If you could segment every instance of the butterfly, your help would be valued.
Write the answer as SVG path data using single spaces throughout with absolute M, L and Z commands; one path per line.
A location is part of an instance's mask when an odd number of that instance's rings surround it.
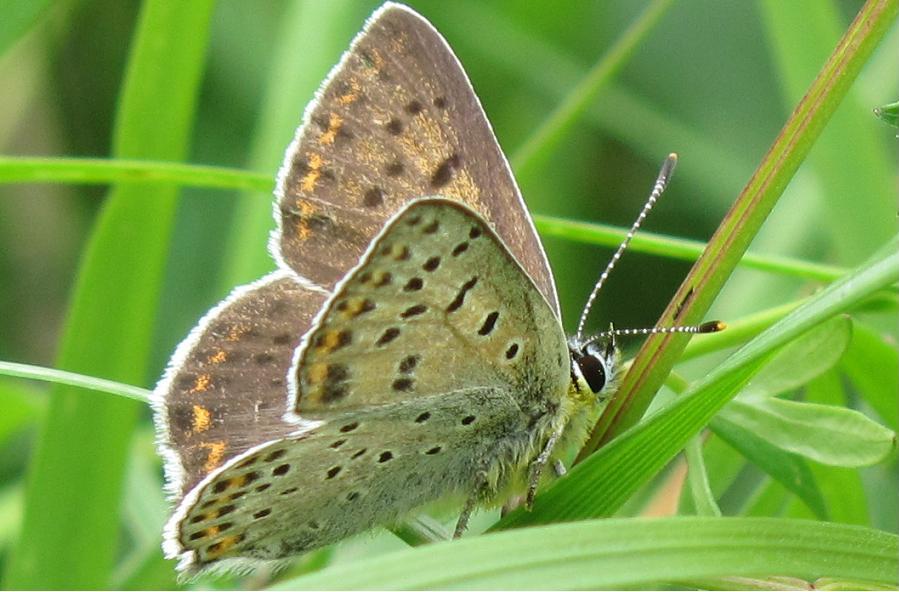
M 435 500 L 455 499 L 462 507 L 455 534 L 462 534 L 473 509 L 523 492 L 530 503 L 546 467 L 556 465 L 558 451 L 584 440 L 589 423 L 613 393 L 619 366 L 613 332 L 585 339 L 582 322 L 575 338 L 565 338 L 552 272 L 514 178 L 466 74 L 445 40 L 425 19 L 403 5 L 388 3 L 374 13 L 308 108 L 279 174 L 274 211 L 277 224 L 269 245 L 279 270 L 236 290 L 201 320 L 177 349 L 152 398 L 168 489 L 176 504 L 165 530 L 164 551 L 185 571 L 286 558 L 401 519 Z M 670 166 L 653 193 L 661 193 Z

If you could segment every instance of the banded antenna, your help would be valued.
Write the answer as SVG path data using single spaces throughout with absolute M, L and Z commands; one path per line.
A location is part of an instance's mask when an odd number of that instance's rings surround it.
M 663 164 L 650 194 L 641 211 L 599 278 L 590 294 L 580 317 L 575 337 L 575 341 L 583 346 L 601 339 L 619 336 L 650 335 L 654 334 L 687 333 L 692 334 L 717 332 L 726 328 L 726 324 L 720 321 L 711 321 L 693 326 L 656 327 L 639 329 L 614 329 L 613 327 L 585 341 L 583 335 L 583 331 L 594 302 L 602 287 L 639 228 L 666 188 L 676 166 L 677 162 L 677 153 L 670 153 Z

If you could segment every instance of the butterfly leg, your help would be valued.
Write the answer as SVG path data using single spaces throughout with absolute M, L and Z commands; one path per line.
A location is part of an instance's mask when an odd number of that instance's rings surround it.
M 478 503 L 483 498 L 483 493 L 487 486 L 487 473 L 483 470 L 478 472 L 477 476 L 476 485 L 472 493 L 467 500 L 460 514 L 453 536 L 454 540 L 460 538 L 467 528 L 471 514 Z
M 561 477 L 567 475 L 567 470 L 564 464 L 560 459 L 556 459 L 553 464 L 554 471 L 557 477 Z
M 547 442 L 539 456 L 530 464 L 530 474 L 526 502 L 526 506 L 529 510 L 532 508 L 537 489 L 544 466 L 546 465 L 555 446 L 562 434 L 561 428 L 553 432 Z

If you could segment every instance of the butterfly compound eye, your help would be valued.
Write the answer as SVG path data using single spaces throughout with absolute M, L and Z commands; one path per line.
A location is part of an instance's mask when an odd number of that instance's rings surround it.
M 575 360 L 580 370 L 581 374 L 594 394 L 598 394 L 602 391 L 606 384 L 607 378 L 605 363 L 599 352 L 589 346 L 583 351 L 581 356 L 577 356 Z

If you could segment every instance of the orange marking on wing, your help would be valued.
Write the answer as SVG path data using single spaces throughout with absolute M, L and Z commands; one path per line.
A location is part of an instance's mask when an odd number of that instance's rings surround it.
M 314 213 L 315 209 L 309 202 L 301 199 L 296 200 L 296 206 L 299 216 L 299 223 L 297 226 L 298 237 L 302 240 L 306 240 L 311 232 L 308 225 L 308 218 Z
M 234 342 L 239 341 L 241 337 L 250 331 L 250 327 L 242 324 L 238 324 L 231 327 L 226 337 L 227 341 Z
M 342 105 L 349 105 L 359 99 L 360 84 L 354 79 L 350 79 L 348 83 L 349 89 L 347 92 L 337 97 L 337 102 Z
M 320 154 L 311 153 L 308 158 L 308 165 L 310 169 L 302 179 L 300 182 L 302 190 L 306 192 L 312 192 L 317 181 L 321 175 L 321 168 L 324 162 Z
M 215 441 L 217 442 L 202 443 L 198 445 L 202 448 L 208 449 L 209 452 L 203 468 L 206 473 L 210 472 L 220 465 L 225 451 L 226 445 L 225 441 Z
M 315 384 L 321 383 L 325 380 L 327 375 L 328 365 L 324 363 L 319 362 L 311 365 L 307 373 L 307 378 L 310 383 Z
M 407 50 L 408 36 L 406 32 L 402 31 L 397 35 L 391 38 L 390 43 L 392 52 L 398 54 L 406 54 Z
M 366 300 L 365 298 L 358 297 L 348 300 L 346 307 L 343 312 L 347 318 L 354 318 L 363 312 L 371 310 L 374 306 L 371 302 Z
M 349 332 L 338 329 L 329 329 L 315 341 L 316 351 L 323 353 L 329 353 L 340 347 L 345 346 L 348 342 L 349 336 Z
M 206 550 L 209 557 L 218 557 L 225 553 L 243 540 L 244 536 L 242 535 L 231 535 L 223 538 L 221 541 L 209 545 Z
M 208 374 L 200 374 L 196 379 L 193 387 L 189 391 L 190 394 L 195 394 L 204 392 L 208 390 L 212 383 L 212 377 Z
M 390 247 L 390 254 L 394 259 L 401 260 L 408 258 L 408 248 L 404 245 L 399 244 L 395 244 Z
M 390 282 L 391 276 L 389 272 L 383 271 L 376 271 L 372 276 L 372 282 L 375 287 L 380 287 L 385 285 Z
M 193 407 L 193 431 L 196 433 L 200 433 L 208 430 L 211 426 L 211 414 L 209 410 L 199 405 L 194 404 Z
M 320 143 L 326 145 L 333 144 L 343 124 L 343 120 L 337 113 L 330 113 L 329 118 L 328 128 L 319 138 Z
M 383 57 L 378 49 L 372 48 L 370 53 L 375 69 L 379 71 L 383 69 L 385 62 Z
M 207 362 L 213 364 L 219 364 L 224 362 L 227 358 L 227 354 L 224 350 L 220 350 L 207 358 Z

